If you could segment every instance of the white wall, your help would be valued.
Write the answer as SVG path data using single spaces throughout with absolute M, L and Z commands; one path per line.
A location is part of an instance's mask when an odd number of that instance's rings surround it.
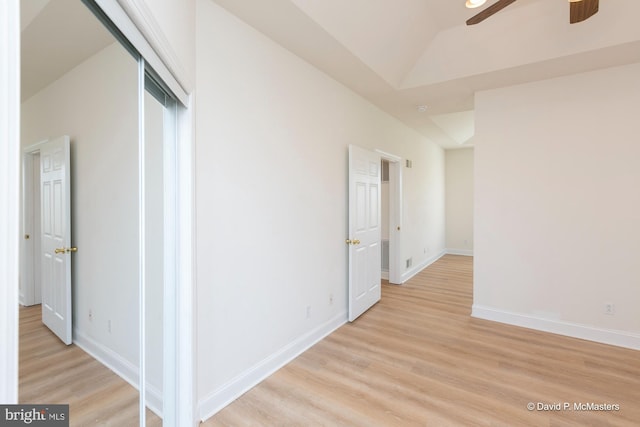
M 638 221 L 640 211 L 638 121 L 640 106 L 640 63 L 484 92 L 476 94 L 475 178 L 475 244 L 474 315 L 626 346 L 640 348 L 640 317 L 638 313 L 640 265 L 640 229 Z M 604 315 L 605 302 L 615 303 L 615 315 Z
M 440 255 L 444 249 L 444 151 L 240 21 L 209 0 L 197 0 L 196 194 L 197 202 L 198 382 L 201 416 L 205 418 L 320 337 L 346 321 L 347 297 L 347 248 L 344 242 L 347 230 L 347 146 L 351 144 L 380 149 L 413 161 L 413 168 L 403 170 L 404 196 L 402 258 L 412 257 L 416 269 Z M 310 306 L 311 318 L 306 318 L 306 306 Z
M 446 246 L 449 253 L 468 255 L 473 255 L 473 219 L 474 163 L 473 159 L 474 153 L 473 148 L 462 148 L 464 149 L 447 150 L 445 154 L 446 188 Z
M 72 244 L 80 249 L 72 258 L 74 340 L 133 381 L 137 375 L 138 353 L 138 171 L 137 66 L 135 60 L 119 45 L 114 43 L 87 60 L 22 104 L 22 146 L 67 134 L 71 137 Z M 158 218 L 158 209 L 162 207 L 161 167 L 162 163 L 161 141 L 158 136 L 162 131 L 162 108 L 148 101 L 147 122 L 149 153 L 147 160 L 149 171 L 147 178 L 150 189 L 147 201 L 149 210 L 148 270 L 149 288 L 149 345 L 150 363 L 148 367 L 149 384 L 157 390 L 161 389 L 162 362 L 157 360 L 161 352 L 162 313 L 155 308 L 162 305 L 160 289 L 162 284 L 162 218 Z

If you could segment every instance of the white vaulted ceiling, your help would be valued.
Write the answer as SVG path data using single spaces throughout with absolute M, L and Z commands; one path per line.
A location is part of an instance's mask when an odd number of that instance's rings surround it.
M 103 48 L 116 41 L 80 0 L 21 0 L 21 97 L 23 101 L 27 99 Z
M 601 0 L 599 13 L 582 23 L 570 25 L 568 0 L 519 0 L 492 17 L 475 26 L 466 26 L 465 21 L 483 8 L 466 9 L 463 0 L 213 0 L 272 39 L 327 73 L 400 120 L 445 148 L 452 148 L 471 144 L 473 140 L 473 98 L 476 91 L 581 72 L 640 61 L 640 27 L 635 23 L 640 14 L 640 0 Z M 417 110 L 420 104 L 428 107 L 424 113 Z
M 476 9 L 465 9 L 464 0 L 212 0 L 294 53 L 361 95 L 382 109 L 446 149 L 473 144 L 474 94 L 478 91 L 640 61 L 640 25 L 635 24 L 640 14 L 640 0 L 600 0 L 600 12 L 583 23 L 570 25 L 568 0 L 519 0 L 478 25 L 465 26 L 466 20 L 495 1 L 489 0 L 486 6 Z M 114 40 L 79 0 L 22 0 L 22 99 L 26 99 Z M 423 113 L 417 110 L 422 104 L 428 107 Z

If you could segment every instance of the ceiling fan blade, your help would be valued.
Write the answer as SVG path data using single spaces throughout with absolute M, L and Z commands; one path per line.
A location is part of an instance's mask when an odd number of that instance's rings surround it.
M 570 2 L 570 24 L 581 22 L 589 18 L 598 12 L 599 4 L 599 0 L 584 0 L 580 1 Z
M 517 0 L 498 0 L 497 2 L 483 10 L 466 21 L 466 25 L 473 25 L 481 22 L 516 1 Z

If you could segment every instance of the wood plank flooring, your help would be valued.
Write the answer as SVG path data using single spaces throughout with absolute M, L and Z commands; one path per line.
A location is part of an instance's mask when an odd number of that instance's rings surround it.
M 472 290 L 472 258 L 446 255 L 403 286 L 383 285 L 383 299 L 354 323 L 345 325 L 204 423 L 204 426 L 574 426 L 640 426 L 640 352 L 471 318 Z M 574 404 L 619 404 L 619 411 L 574 411 Z M 528 410 L 527 404 L 568 403 L 571 410 Z
M 119 427 L 138 426 L 138 391 L 124 380 L 75 345 L 66 346 L 48 329 L 41 323 L 41 305 L 20 308 L 19 403 L 42 404 L 70 404 L 70 426 L 110 426 Z M 147 426 L 162 426 L 161 420 L 151 411 L 147 410 Z

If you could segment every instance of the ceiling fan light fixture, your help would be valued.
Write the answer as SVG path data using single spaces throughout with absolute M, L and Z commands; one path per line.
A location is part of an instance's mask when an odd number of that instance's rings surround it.
M 466 0 L 465 6 L 468 8 L 476 8 L 482 6 L 485 2 L 486 4 L 486 0 Z

